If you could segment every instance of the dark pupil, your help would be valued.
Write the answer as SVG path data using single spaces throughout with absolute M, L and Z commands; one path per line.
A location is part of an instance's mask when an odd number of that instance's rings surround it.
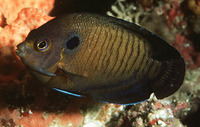
M 43 41 L 39 43 L 38 47 L 40 48 L 44 48 L 46 46 L 46 42 L 44 41 Z
M 74 36 L 76 37 L 73 37 L 67 41 L 66 45 L 68 49 L 72 49 L 71 50 L 75 48 L 79 45 L 80 41 L 78 37 Z

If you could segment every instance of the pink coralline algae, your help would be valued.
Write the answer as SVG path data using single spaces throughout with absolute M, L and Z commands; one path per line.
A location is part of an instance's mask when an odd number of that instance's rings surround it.
M 48 16 L 44 13 L 36 9 L 32 8 L 25 8 L 20 11 L 16 20 L 10 24 L 0 29 L 0 48 L 8 46 L 15 46 L 20 42 L 21 42 L 25 39 L 27 35 L 31 30 L 36 28 L 40 26 L 51 19 L 53 18 L 49 16 Z M 3 15 L 2 18 L 2 22 L 6 21 L 5 20 Z M 3 22 L 2 24 L 4 24 Z
M 186 62 L 188 63 L 188 67 L 192 69 L 196 68 L 200 66 L 200 53 L 195 51 L 194 46 L 186 37 L 177 33 L 176 35 L 176 39 L 174 45 L 181 53 L 184 57 Z
M 54 1 L 56 0 L 41 1 L 43 0 L 1 0 L 0 5 L 1 10 L 0 8 L 1 13 L 5 16 L 7 24 L 11 24 L 13 21 L 17 19 L 18 15 L 18 14 L 22 9 L 27 8 L 37 8 L 41 10 L 44 14 L 47 14 L 53 9 L 54 5 Z

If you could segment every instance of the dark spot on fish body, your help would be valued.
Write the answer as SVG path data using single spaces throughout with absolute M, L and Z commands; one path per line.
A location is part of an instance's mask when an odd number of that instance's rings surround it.
M 73 35 L 73 36 L 69 38 L 66 42 L 66 48 L 72 50 L 78 47 L 80 43 L 80 37 L 78 36 Z

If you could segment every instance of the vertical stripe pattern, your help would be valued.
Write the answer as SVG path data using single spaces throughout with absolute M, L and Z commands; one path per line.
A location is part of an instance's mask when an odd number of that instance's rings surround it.
M 156 48 L 160 46 L 159 43 L 155 42 L 149 38 L 143 37 L 141 33 L 139 33 L 143 30 L 137 30 L 141 27 L 128 28 L 130 24 L 123 25 L 126 23 L 117 22 L 113 22 L 112 23 L 113 19 L 106 19 L 94 16 L 89 20 L 86 18 L 81 20 L 85 23 L 81 23 L 77 26 L 73 25 L 72 29 L 83 38 L 80 47 L 77 51 L 70 54 L 65 54 L 63 59 L 64 63 L 62 67 L 66 71 L 79 76 L 82 76 L 80 82 L 77 83 L 78 90 L 87 95 L 98 100 L 103 100 L 118 103 L 128 103 L 132 102 L 131 100 L 137 101 L 144 100 L 148 98 L 151 92 L 159 91 L 156 87 L 163 86 L 159 84 L 165 84 L 166 81 L 172 79 L 170 76 L 175 68 L 172 66 L 173 62 L 166 63 L 162 61 L 159 61 L 159 54 L 154 54 L 158 51 L 162 53 L 162 51 L 165 47 L 158 50 Z M 148 35 L 147 31 L 144 35 Z M 81 17 L 74 17 L 78 19 Z M 79 22 L 76 19 L 75 22 Z M 165 56 L 165 49 L 164 52 L 164 56 Z

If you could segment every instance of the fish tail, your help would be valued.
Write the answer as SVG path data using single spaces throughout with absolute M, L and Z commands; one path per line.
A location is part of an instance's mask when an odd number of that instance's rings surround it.
M 154 93 L 158 99 L 161 99 L 170 95 L 177 91 L 180 87 L 182 85 L 185 74 L 185 63 L 183 58 L 182 57 L 178 59 L 173 59 L 170 61 L 162 61 L 161 68 L 159 73 L 156 77 L 151 83 L 151 87 Z

